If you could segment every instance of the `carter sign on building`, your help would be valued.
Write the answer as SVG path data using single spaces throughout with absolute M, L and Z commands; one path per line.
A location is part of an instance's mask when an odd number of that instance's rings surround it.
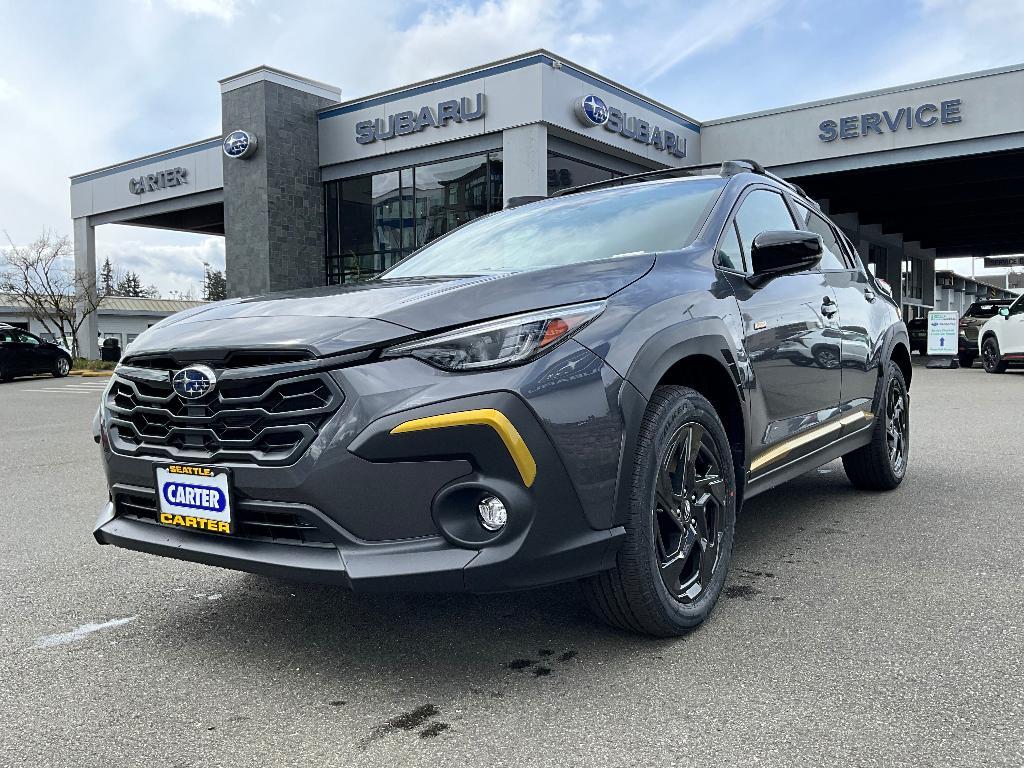
M 149 174 L 129 179 L 129 189 L 132 194 L 140 195 L 160 189 L 182 185 L 188 183 L 188 170 L 182 166 Z

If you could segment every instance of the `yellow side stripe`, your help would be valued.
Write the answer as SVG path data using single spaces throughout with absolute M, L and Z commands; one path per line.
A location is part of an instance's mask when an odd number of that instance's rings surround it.
M 399 425 L 391 430 L 390 434 L 398 434 L 435 429 L 471 425 L 482 425 L 491 427 L 499 435 L 515 464 L 526 487 L 532 486 L 536 476 L 536 463 L 524 440 L 514 426 L 504 414 L 494 409 L 475 409 L 410 420 Z
M 838 420 L 823 425 L 793 437 L 765 451 L 759 455 L 751 462 L 750 471 L 754 471 L 787 455 L 793 450 L 823 437 L 833 432 L 863 419 L 868 420 L 873 419 L 873 414 L 869 411 L 859 410 Z

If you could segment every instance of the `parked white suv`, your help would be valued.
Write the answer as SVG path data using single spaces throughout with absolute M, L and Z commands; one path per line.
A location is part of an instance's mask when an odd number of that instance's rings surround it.
M 989 373 L 1004 373 L 1010 364 L 1024 364 L 1024 296 L 1020 296 L 1010 307 L 1000 307 L 997 314 L 987 321 L 979 331 L 980 350 L 985 370 Z

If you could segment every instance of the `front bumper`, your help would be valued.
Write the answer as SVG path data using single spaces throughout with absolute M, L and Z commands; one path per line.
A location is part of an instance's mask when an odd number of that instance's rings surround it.
M 229 536 L 168 527 L 156 523 L 153 467 L 171 460 L 118 454 L 104 439 L 103 453 L 111 497 L 95 526 L 96 541 L 150 553 L 263 574 L 340 584 L 359 590 L 496 591 L 525 588 L 579 578 L 612 567 L 623 530 L 613 526 L 613 497 L 623 428 L 616 403 L 621 380 L 594 353 L 570 341 L 534 363 L 507 371 L 468 375 L 445 374 L 412 359 L 377 362 L 331 371 L 346 399 L 302 456 L 291 466 L 212 463 L 232 468 L 238 535 Z M 496 426 L 488 422 L 400 431 L 401 424 L 435 424 L 430 420 L 446 414 L 487 411 L 502 414 L 527 446 L 536 471 L 532 478 Z M 475 506 L 483 493 L 498 495 L 509 509 L 509 522 L 502 531 L 491 535 L 476 523 Z

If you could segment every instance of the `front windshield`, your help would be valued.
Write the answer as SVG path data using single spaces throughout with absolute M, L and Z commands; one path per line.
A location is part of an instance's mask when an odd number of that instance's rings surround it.
M 618 187 L 555 198 L 494 214 L 466 225 L 425 247 L 383 275 L 381 279 L 454 275 L 470 275 L 531 270 L 630 255 L 680 249 L 691 243 L 726 181 L 716 177 Z
M 978 318 L 991 318 L 997 314 L 1000 307 L 1009 305 L 1006 303 L 987 303 L 983 304 L 975 304 L 967 311 L 967 316 Z

